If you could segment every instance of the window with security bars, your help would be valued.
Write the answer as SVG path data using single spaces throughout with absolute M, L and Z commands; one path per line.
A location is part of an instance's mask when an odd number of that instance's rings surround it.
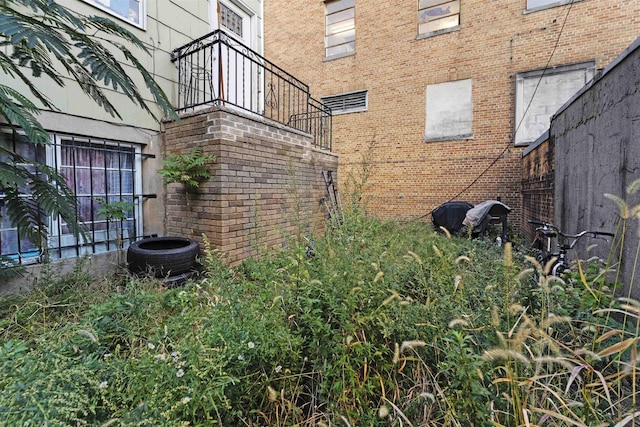
M 325 2 L 325 56 L 328 58 L 345 56 L 355 52 L 355 0 L 334 0 Z
M 45 146 L 33 144 L 23 135 L 15 131 L 11 133 L 4 133 L 4 140 L 10 144 L 12 149 L 27 159 L 53 167 L 62 175 L 77 199 L 77 221 L 85 225 L 89 241 L 80 240 L 70 232 L 68 224 L 57 217 L 42 218 L 49 231 L 49 237 L 46 248 L 41 248 L 25 238 L 20 238 L 15 227 L 7 217 L 3 197 L 0 192 L 0 254 L 24 264 L 37 261 L 43 256 L 42 250 L 46 250 L 49 258 L 66 258 L 115 250 L 128 246 L 129 242 L 142 234 L 141 195 L 141 147 L 136 144 L 92 138 L 85 138 L 55 134 L 51 144 Z M 116 201 L 125 206 L 124 219 L 116 221 L 105 217 L 101 210 Z M 26 200 L 32 199 L 30 194 L 23 192 Z M 34 168 L 29 163 L 25 167 Z
M 228 29 L 241 37 L 243 36 L 243 20 L 241 16 L 237 13 L 222 3 L 220 5 L 220 24 L 224 27 Z
M 332 115 L 344 114 L 347 113 L 367 111 L 368 107 L 368 93 L 367 89 L 362 91 L 358 91 L 322 97 L 321 100 L 323 104 L 331 108 Z
M 0 255 L 5 256 L 20 263 L 37 261 L 41 254 L 37 246 L 27 238 L 20 237 L 16 227 L 10 220 L 5 200 L 5 195 L 0 189 Z M 0 160 L 25 168 L 32 173 L 37 173 L 33 162 L 43 163 L 47 160 L 45 146 L 30 143 L 25 135 L 7 129 L 0 139 L 0 144 L 21 157 L 15 164 L 8 153 L 0 151 Z M 19 197 L 26 204 L 31 204 L 31 197 L 26 188 L 18 188 Z M 46 218 L 43 214 L 39 219 L 46 225 Z
M 460 0 L 453 1 L 433 0 L 419 0 L 418 9 L 418 34 L 423 35 L 436 34 L 442 31 L 455 28 L 460 25 Z

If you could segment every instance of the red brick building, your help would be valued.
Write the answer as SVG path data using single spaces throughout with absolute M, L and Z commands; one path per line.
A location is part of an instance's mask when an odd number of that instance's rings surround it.
M 442 203 L 454 198 L 474 203 L 499 197 L 521 217 L 521 151 L 548 128 L 548 118 L 580 87 L 632 43 L 640 33 L 640 0 L 503 0 L 489 2 L 485 0 L 385 0 L 266 0 L 264 4 L 264 55 L 310 85 L 312 94 L 333 107 L 333 148 L 340 157 L 340 180 L 344 184 L 350 171 L 357 170 L 368 147 L 372 147 L 370 162 L 371 175 L 366 195 L 370 211 L 382 218 L 410 218 L 423 216 Z

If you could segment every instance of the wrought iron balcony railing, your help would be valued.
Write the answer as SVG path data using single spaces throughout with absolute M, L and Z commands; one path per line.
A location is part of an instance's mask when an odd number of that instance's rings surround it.
M 177 111 L 185 111 L 206 105 L 227 105 L 251 112 L 293 128 L 311 134 L 314 145 L 322 149 L 331 150 L 332 136 L 332 120 L 331 109 L 311 97 L 308 86 L 221 30 L 216 30 L 172 52 L 172 61 L 177 62 L 178 76 L 178 100 Z

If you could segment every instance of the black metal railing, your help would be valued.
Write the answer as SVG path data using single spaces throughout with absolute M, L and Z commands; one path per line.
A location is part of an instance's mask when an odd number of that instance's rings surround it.
M 331 109 L 311 97 L 308 85 L 305 84 L 221 30 L 216 30 L 172 52 L 172 61 L 177 62 L 178 76 L 178 104 L 176 110 L 180 112 L 207 105 L 229 105 L 261 116 L 312 135 L 314 145 L 322 149 L 331 150 L 332 136 L 332 118 Z

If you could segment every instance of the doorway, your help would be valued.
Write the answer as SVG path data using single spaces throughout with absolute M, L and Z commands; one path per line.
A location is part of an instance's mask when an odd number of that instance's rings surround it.
M 219 73 L 215 86 L 219 88 L 220 94 L 223 104 L 240 108 L 247 111 L 256 112 L 263 110 L 262 91 L 263 62 L 260 55 L 261 48 L 258 35 L 259 27 L 258 14 L 248 5 L 243 2 L 228 0 L 219 0 L 211 6 L 219 10 L 214 10 L 212 22 L 215 29 L 221 29 L 225 33 L 220 35 L 221 47 L 218 60 Z

